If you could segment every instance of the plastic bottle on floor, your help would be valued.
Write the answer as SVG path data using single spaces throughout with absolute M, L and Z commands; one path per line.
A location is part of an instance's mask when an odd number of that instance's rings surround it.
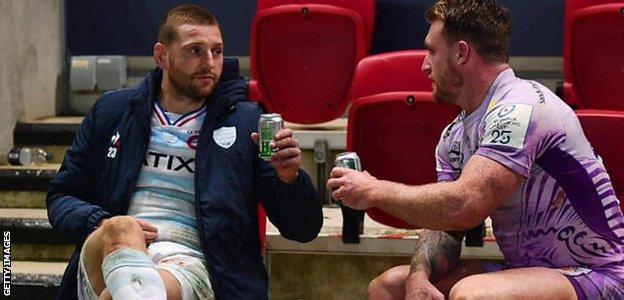
M 52 158 L 52 154 L 40 148 L 28 147 L 15 147 L 9 151 L 8 156 L 8 160 L 10 164 L 15 165 L 20 165 L 24 166 L 33 165 L 40 165 L 49 162 Z

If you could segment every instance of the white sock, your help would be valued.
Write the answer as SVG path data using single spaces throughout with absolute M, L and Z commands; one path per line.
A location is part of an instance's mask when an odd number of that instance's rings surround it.
M 102 267 L 102 271 L 107 288 L 113 299 L 118 300 L 151 299 L 166 300 L 166 290 L 162 280 L 155 268 L 154 264 L 145 253 L 129 248 L 124 248 L 111 253 L 103 260 Z

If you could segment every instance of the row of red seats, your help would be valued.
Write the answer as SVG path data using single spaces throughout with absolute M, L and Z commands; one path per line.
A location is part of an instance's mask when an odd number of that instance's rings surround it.
M 286 120 L 297 123 L 311 124 L 324 122 L 340 117 L 353 97 L 350 93 L 354 69 L 358 62 L 368 54 L 374 26 L 375 0 L 259 0 L 257 13 L 252 26 L 252 40 L 250 50 L 252 78 L 250 92 L 252 99 L 261 102 L 271 111 L 280 111 Z M 624 26 L 624 0 L 567 0 L 566 5 L 564 31 L 564 81 L 561 94 L 564 100 L 574 108 L 624 110 L 624 90 L 618 86 L 624 79 Z
M 430 82 L 420 69 L 426 54 L 424 50 L 405 51 L 376 55 L 367 57 L 374 23 L 374 0 L 258 0 L 258 11 L 252 26 L 250 95 L 252 99 L 264 104 L 269 111 L 280 112 L 287 121 L 308 124 L 325 122 L 339 117 L 351 101 L 347 134 L 347 148 L 359 154 L 364 168 L 379 178 L 413 184 L 429 183 L 436 181 L 434 151 L 442 129 L 459 113 L 457 107 L 438 104 L 432 101 Z M 564 61 L 564 99 L 576 108 L 619 109 L 624 110 L 624 89 L 618 89 L 617 83 L 624 82 L 624 54 L 622 9 L 624 1 L 568 0 L 566 6 Z M 624 112 L 614 111 L 577 110 L 588 138 L 605 162 L 620 198 L 624 200 L 624 173 L 620 170 L 624 162 L 619 150 L 624 149 L 624 140 L 615 138 L 624 128 Z M 376 209 L 367 211 L 373 219 L 395 227 L 411 228 L 408 224 Z

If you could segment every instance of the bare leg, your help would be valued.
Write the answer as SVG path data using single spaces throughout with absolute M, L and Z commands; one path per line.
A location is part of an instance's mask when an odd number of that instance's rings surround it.
M 111 253 L 120 249 L 128 248 L 147 253 L 145 237 L 142 229 L 138 222 L 135 218 L 128 216 L 118 216 L 108 220 L 88 237 L 83 246 L 83 261 L 89 281 L 95 292 L 102 297 L 110 296 L 107 290 L 103 293 L 106 287 L 101 268 L 104 258 Z M 180 285 L 176 278 L 167 272 L 163 271 L 158 272 L 163 281 L 167 292 L 168 299 L 181 299 L 181 290 Z
M 182 293 L 181 286 L 179 282 L 172 274 L 165 270 L 158 270 L 158 272 L 163 281 L 166 288 L 167 296 L 167 300 L 182 300 Z
M 454 285 L 450 293 L 450 299 L 557 299 L 577 299 L 575 291 L 572 285 L 567 278 L 555 270 L 544 268 L 533 267 L 531 268 L 520 268 L 501 271 L 470 276 L 463 279 Z
M 128 248 L 134 249 L 146 253 L 147 251 L 145 241 L 141 227 L 134 218 L 127 216 L 118 216 L 108 220 L 88 237 L 83 246 L 83 262 L 90 282 L 95 292 L 99 294 L 106 288 L 101 267 L 103 259 L 112 252 L 119 249 Z
M 405 295 L 405 281 L 409 273 L 410 265 L 404 265 L 392 268 L 373 280 L 369 285 L 368 292 L 368 299 L 404 299 Z M 450 291 L 454 284 L 466 277 L 475 274 L 479 274 L 484 272 L 480 262 L 470 261 L 461 261 L 456 267 L 434 284 L 444 295 L 448 297 Z

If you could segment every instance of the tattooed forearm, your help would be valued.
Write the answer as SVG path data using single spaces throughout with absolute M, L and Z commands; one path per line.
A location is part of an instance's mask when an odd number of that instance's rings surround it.
M 433 282 L 449 271 L 458 263 L 461 249 L 461 242 L 463 238 L 463 233 L 423 230 L 416 244 L 411 263 L 410 269 L 410 273 L 421 271 L 430 275 L 430 281 Z

